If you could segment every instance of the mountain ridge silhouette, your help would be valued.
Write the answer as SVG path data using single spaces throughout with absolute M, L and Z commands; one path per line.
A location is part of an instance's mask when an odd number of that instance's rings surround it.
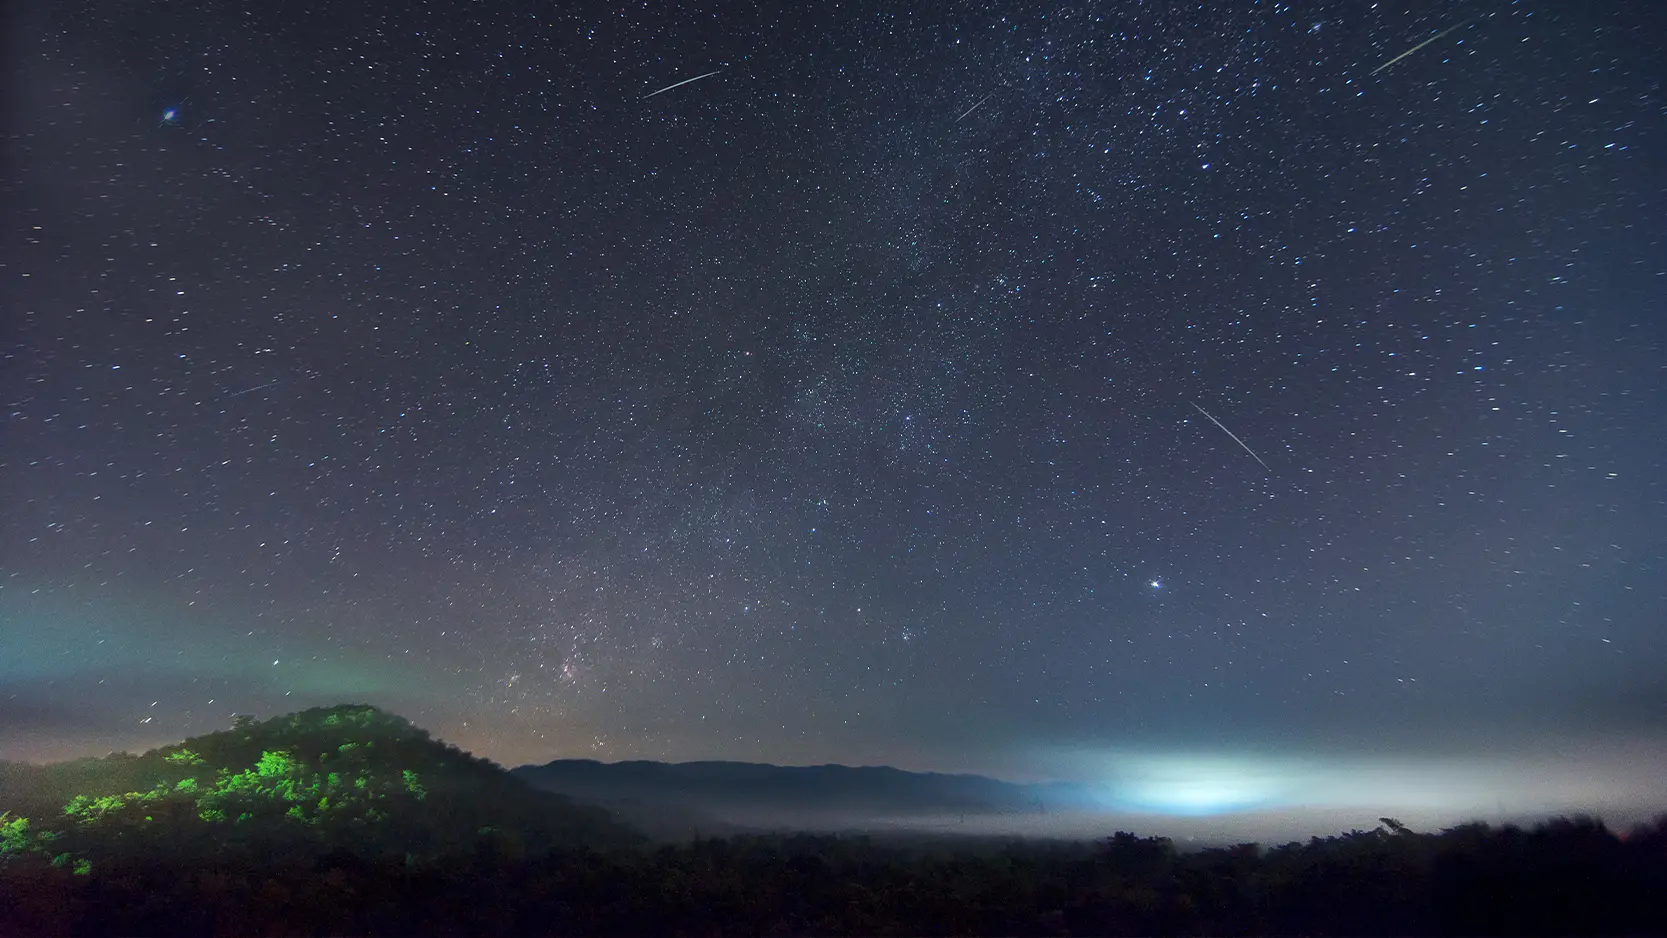
M 674 805 L 720 819 L 738 809 L 785 812 L 855 812 L 878 817 L 930 814 L 1033 813 L 1059 808 L 1093 807 L 1096 796 L 1087 786 L 1073 783 L 1016 783 L 976 774 L 917 772 L 886 766 L 850 766 L 833 763 L 805 767 L 721 760 L 678 762 L 631 760 L 609 763 L 591 759 L 557 759 L 541 765 L 523 765 L 510 770 L 536 787 L 584 802 L 613 807 L 635 802 Z

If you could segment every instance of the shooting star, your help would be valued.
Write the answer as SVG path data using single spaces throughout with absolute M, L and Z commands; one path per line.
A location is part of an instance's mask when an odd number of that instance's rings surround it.
M 651 98 L 657 95 L 684 85 L 718 74 L 723 69 L 719 69 L 678 82 L 645 95 L 643 99 Z
M 1195 408 L 1237 443 L 1271 474 L 1271 467 L 1238 437 L 1218 420 L 1196 403 L 1191 403 Z
M 1467 19 L 1423 41 L 1404 52 L 1385 62 L 1369 73 L 1373 76 L 1403 59 L 1415 53 L 1426 46 L 1442 38 L 1450 33 L 1472 21 L 1471 19 Z
M 976 110 L 991 97 L 995 94 L 993 91 L 985 96 L 959 116 L 954 123 L 958 123 Z
M 240 396 L 272 386 L 279 382 L 275 380 L 269 382 L 232 393 L 228 397 L 233 397 Z

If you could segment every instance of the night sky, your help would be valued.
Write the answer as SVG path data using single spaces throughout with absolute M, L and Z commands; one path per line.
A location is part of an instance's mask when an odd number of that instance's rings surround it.
M 145 747 L 260 716 L 344 701 L 376 702 L 504 764 L 567 757 L 878 763 L 1026 778 L 1145 779 L 1152 809 L 1333 802 L 1374 785 L 1453 809 L 1667 803 L 1667 7 L 1635 2 L 732 4 L 35 2 L 6 21 L 0 576 L 0 757 L 38 760 Z

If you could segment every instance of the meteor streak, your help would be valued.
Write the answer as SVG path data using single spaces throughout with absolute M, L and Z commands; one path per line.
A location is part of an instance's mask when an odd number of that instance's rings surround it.
M 1467 19 L 1421 42 L 1404 52 L 1385 62 L 1369 73 L 1374 75 L 1393 65 L 1399 61 L 1409 56 L 1430 44 L 1442 38 L 1457 29 L 1472 21 Z
M 645 95 L 642 99 L 650 98 L 662 93 L 707 77 L 718 74 L 723 69 L 719 69 L 678 82 Z
M 995 92 L 991 92 L 985 96 L 964 112 L 956 119 L 955 123 L 959 123 L 989 99 Z
M 1271 468 L 1255 452 L 1230 430 L 1196 403 L 1191 403 L 1195 408 L 1237 443 L 1271 474 Z

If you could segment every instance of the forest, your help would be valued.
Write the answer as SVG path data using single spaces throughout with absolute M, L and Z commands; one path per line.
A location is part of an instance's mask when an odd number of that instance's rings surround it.
M 44 766 L 0 764 L 0 935 L 361 934 L 643 934 L 1086 935 L 1113 934 L 1667 934 L 1667 818 L 1621 833 L 1591 818 L 1556 819 L 1530 828 L 1471 824 L 1424 834 L 1386 817 L 1374 828 L 1304 842 L 1181 850 L 1171 840 L 1123 833 L 1094 842 L 959 838 L 878 839 L 861 835 L 760 834 L 653 843 L 601 810 L 532 788 L 499 767 L 429 738 L 428 733 L 374 707 L 344 705 L 237 726 L 150 752 Z

